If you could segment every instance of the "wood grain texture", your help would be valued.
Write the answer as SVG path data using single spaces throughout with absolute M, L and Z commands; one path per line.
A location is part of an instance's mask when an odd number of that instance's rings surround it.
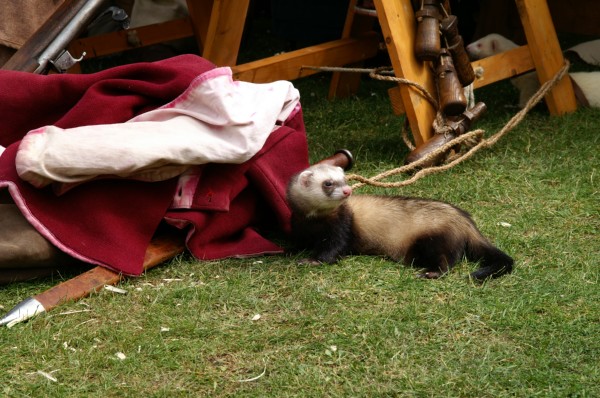
M 57 285 L 33 297 L 48 311 L 66 302 L 77 300 L 101 289 L 105 285 L 113 285 L 119 282 L 123 277 L 123 275 L 107 268 L 98 266 L 90 270 Z M 144 270 L 148 270 L 181 253 L 184 249 L 183 239 L 179 235 L 173 234 L 168 234 L 153 238 L 146 252 L 145 258 L 143 266 Z
M 546 0 L 516 0 L 517 6 L 529 48 L 541 84 L 548 81 L 563 67 L 564 60 Z M 575 111 L 577 106 L 572 84 L 566 75 L 545 97 L 551 115 L 558 115 Z
M 374 0 L 385 41 L 396 76 L 421 84 L 435 97 L 436 93 L 435 80 L 431 69 L 428 63 L 418 61 L 414 54 L 414 47 L 416 27 L 416 22 L 413 9 L 410 1 Z M 414 140 L 417 146 L 428 140 L 433 133 L 432 123 L 435 117 L 436 110 L 421 94 L 405 85 L 399 85 L 403 104 L 410 125 Z
M 358 38 L 341 39 L 266 58 L 232 67 L 234 78 L 250 82 L 259 83 L 271 82 L 277 80 L 292 80 L 318 73 L 318 70 L 303 68 L 303 66 L 342 66 L 372 57 L 377 53 L 377 39 L 376 34 Z

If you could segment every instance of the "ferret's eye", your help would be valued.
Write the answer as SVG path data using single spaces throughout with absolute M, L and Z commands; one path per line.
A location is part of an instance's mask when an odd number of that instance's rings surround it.
M 328 181 L 324 181 L 323 184 L 324 187 L 331 187 L 333 186 L 333 182 L 330 180 L 326 180 Z

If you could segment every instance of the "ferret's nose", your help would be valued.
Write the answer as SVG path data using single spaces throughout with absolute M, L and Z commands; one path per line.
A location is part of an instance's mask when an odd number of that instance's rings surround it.
M 343 194 L 345 197 L 350 196 L 352 192 L 352 188 L 349 186 L 344 186 L 342 190 Z

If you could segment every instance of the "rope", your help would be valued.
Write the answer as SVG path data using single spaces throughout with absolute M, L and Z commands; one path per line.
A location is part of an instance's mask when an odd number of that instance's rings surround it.
M 360 181 L 352 186 L 353 189 L 360 188 L 366 184 L 378 187 L 395 188 L 409 185 L 426 176 L 447 170 L 469 159 L 482 148 L 488 148 L 492 146 L 500 139 L 518 125 L 532 108 L 536 106 L 541 100 L 566 74 L 570 66 L 569 61 L 565 59 L 563 66 L 553 77 L 542 85 L 521 110 L 514 115 L 497 133 L 486 139 L 483 138 L 484 130 L 478 129 L 463 134 L 455 138 L 418 160 L 407 165 L 389 170 L 369 178 L 356 174 L 347 175 L 347 179 L 351 181 Z M 370 77 L 379 80 L 389 81 L 408 85 L 418 91 L 438 110 L 437 102 L 425 88 L 417 83 L 393 76 L 384 75 L 381 71 L 388 68 L 365 69 L 359 68 L 318 67 L 310 67 L 318 70 L 338 72 L 352 72 L 369 73 Z M 448 158 L 446 163 L 442 165 L 423 168 L 415 173 L 409 178 L 402 181 L 385 183 L 380 180 L 403 173 L 411 172 L 459 144 L 463 144 L 470 148 L 464 152 L 457 154 Z M 408 138 L 406 121 L 402 133 L 403 140 L 411 150 L 415 148 Z M 437 116 L 434 122 L 434 130 L 438 133 L 444 133 L 439 125 L 440 121 Z
M 414 88 L 422 95 L 437 109 L 438 105 L 437 100 L 429 93 L 425 87 L 417 83 L 404 78 L 395 77 L 393 74 L 393 70 L 389 67 L 367 68 L 356 68 L 338 67 L 318 66 L 320 67 L 312 66 L 302 66 L 301 69 L 309 69 L 330 72 L 341 72 L 364 73 L 368 73 L 371 78 L 378 80 L 389 81 L 398 83 L 408 85 Z

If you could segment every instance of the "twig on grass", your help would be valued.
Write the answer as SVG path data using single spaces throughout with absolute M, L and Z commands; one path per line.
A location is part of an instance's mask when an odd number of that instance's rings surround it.
M 238 382 L 242 383 L 246 382 L 250 382 L 255 381 L 261 378 L 266 374 L 266 370 L 267 366 L 266 365 L 266 361 L 264 361 L 264 368 L 262 372 L 258 375 L 254 377 L 247 379 L 238 380 Z

